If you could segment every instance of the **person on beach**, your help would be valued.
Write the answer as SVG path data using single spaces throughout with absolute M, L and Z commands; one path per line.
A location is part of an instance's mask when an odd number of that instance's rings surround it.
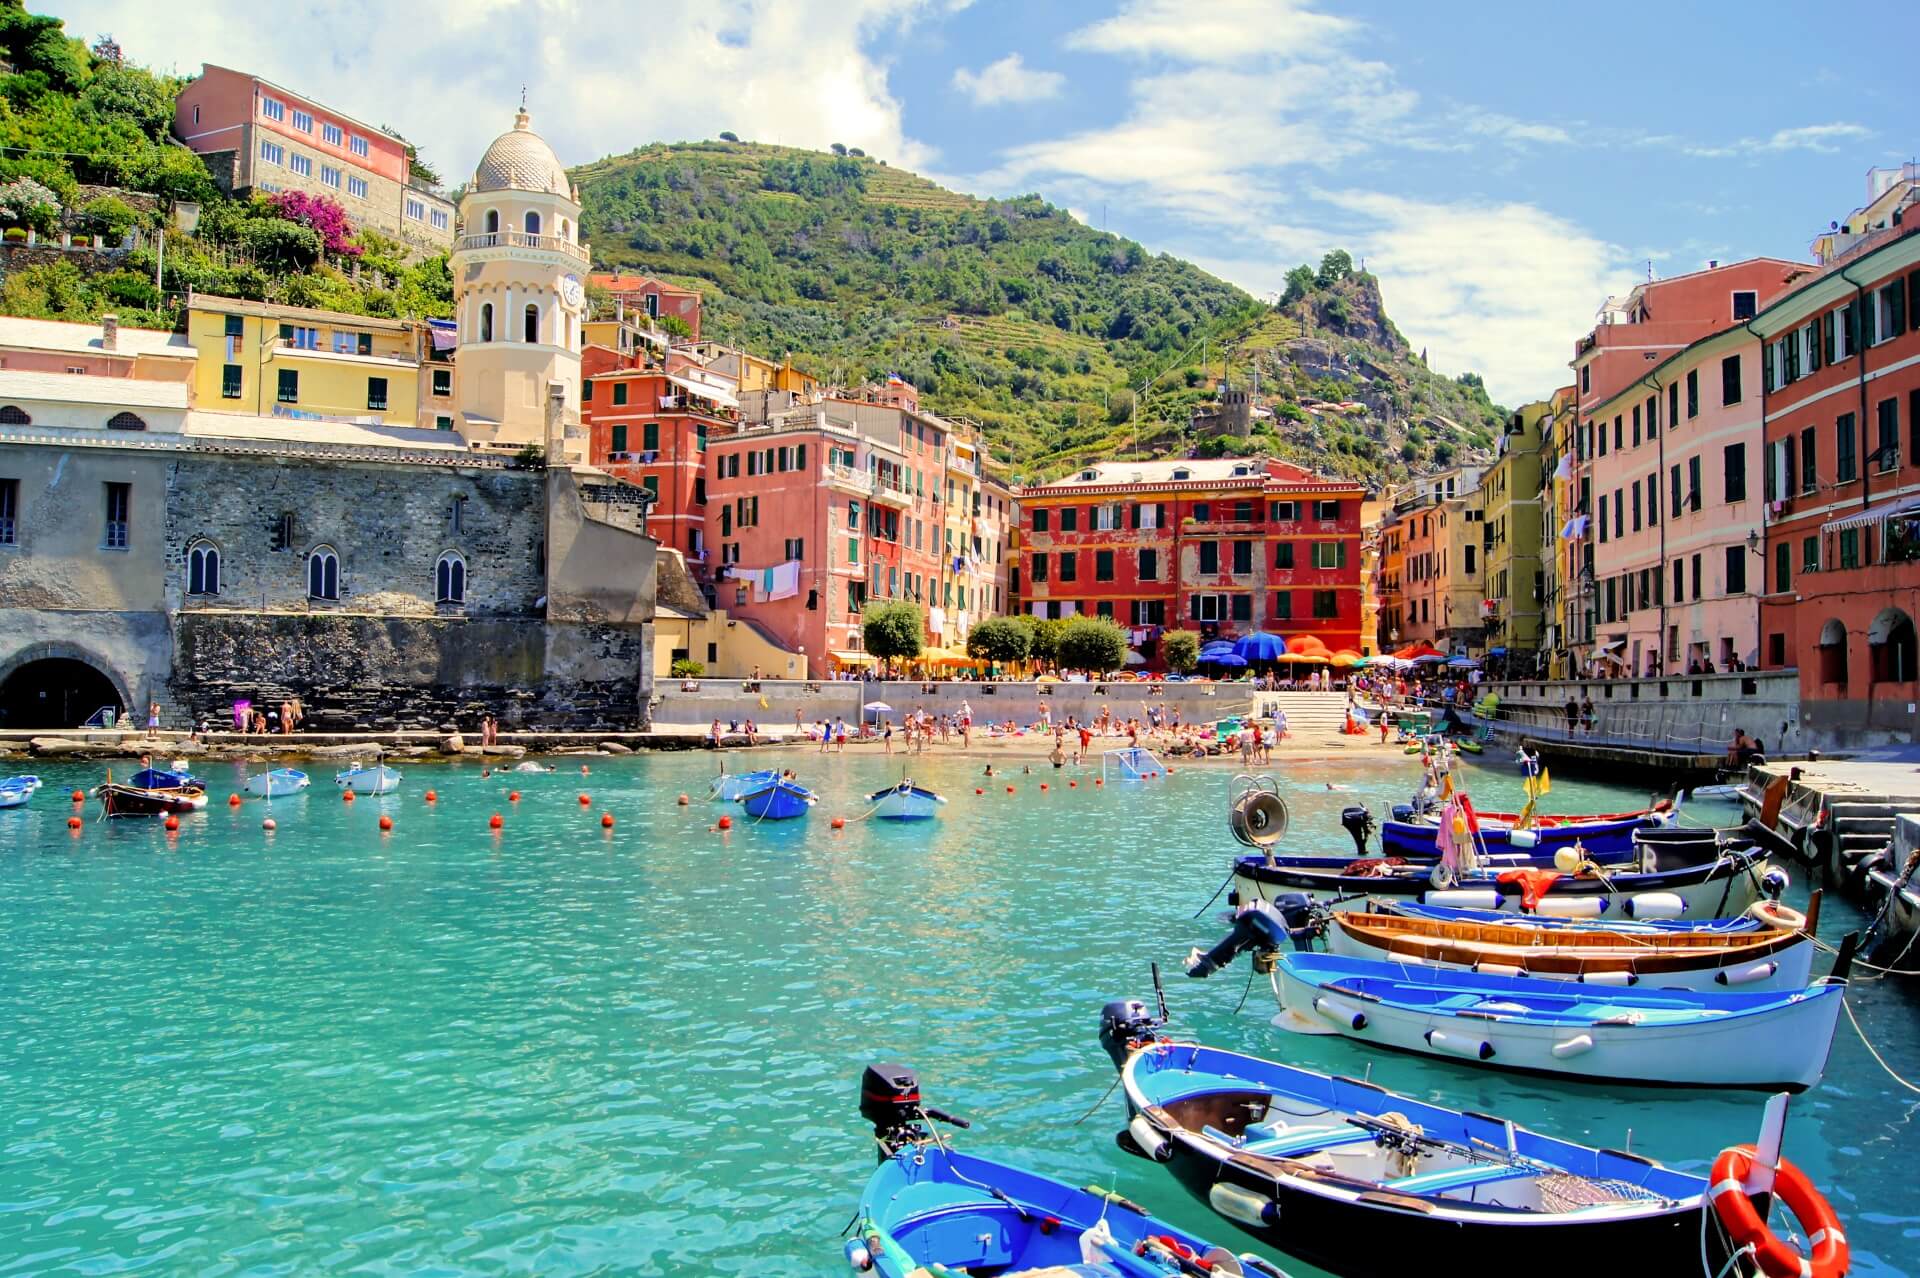
M 709 733 L 709 743 L 712 749 L 720 749 L 722 742 L 722 729 L 720 720 L 716 718 L 711 725 Z
M 889 756 L 892 752 L 893 727 L 890 720 L 885 721 L 883 736 L 885 751 Z
M 146 727 L 149 735 L 156 733 L 160 725 L 160 707 L 158 701 L 150 701 L 148 711 Z
M 1058 737 L 1048 756 L 1052 766 L 1056 769 L 1063 768 L 1065 761 L 1065 755 L 1060 742 Z
M 1584 730 L 1590 734 L 1595 730 L 1595 715 L 1593 703 L 1589 694 L 1584 696 L 1581 711 Z
M 282 735 L 290 735 L 293 730 L 294 717 L 291 699 L 282 701 L 280 713 L 280 723 Z

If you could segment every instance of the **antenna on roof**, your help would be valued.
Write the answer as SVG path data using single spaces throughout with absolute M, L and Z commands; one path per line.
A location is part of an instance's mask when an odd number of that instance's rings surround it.
M 523 84 L 521 92 L 520 105 L 520 109 L 523 113 L 526 109 L 527 103 L 527 87 Z

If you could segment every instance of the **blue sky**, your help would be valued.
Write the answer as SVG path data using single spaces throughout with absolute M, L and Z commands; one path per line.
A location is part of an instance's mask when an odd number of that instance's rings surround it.
M 1345 246 L 1381 277 L 1390 314 L 1438 369 L 1479 371 L 1510 404 L 1550 392 L 1603 297 L 1640 279 L 1749 255 L 1802 256 L 1814 231 L 1861 203 L 1866 169 L 1910 158 L 1920 146 L 1906 60 L 1920 33 L 1920 6 L 1890 5 L 1851 18 L 1784 4 L 1317 4 L 1284 0 L 1107 0 L 1055 4 L 999 0 L 711 0 L 706 3 L 473 0 L 429 10 L 363 1 L 277 4 L 268 23 L 255 3 L 64 0 L 44 5 L 83 37 L 111 30 L 137 61 L 188 72 L 205 60 L 250 69 L 413 138 L 450 178 L 470 168 L 527 87 L 536 125 L 570 164 L 652 141 L 710 137 L 727 128 L 747 138 L 819 147 L 838 140 L 980 196 L 1037 191 L 1090 222 L 1192 260 L 1257 293 L 1277 289 L 1290 266 Z M 1899 51 L 1875 69 L 1874 49 Z

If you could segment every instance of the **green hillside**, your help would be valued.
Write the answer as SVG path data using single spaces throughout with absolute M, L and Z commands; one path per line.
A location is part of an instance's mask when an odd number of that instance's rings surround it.
M 1374 480 L 1429 465 L 1488 441 L 1499 414 L 1477 387 L 1430 374 L 1384 317 L 1372 277 L 1338 273 L 1277 309 L 1177 258 L 1087 227 L 1036 195 L 979 201 L 863 156 L 722 141 L 649 146 L 574 169 L 597 266 L 655 273 L 706 294 L 704 334 L 796 363 L 833 382 L 854 382 L 898 372 L 919 386 L 930 409 L 983 422 L 999 456 L 1024 474 L 1051 474 L 1093 457 L 1186 451 L 1268 452 Z M 1215 397 L 1218 377 L 1251 378 L 1283 401 L 1250 439 L 1193 440 L 1187 431 L 1190 411 Z M 1368 400 L 1366 418 L 1306 413 L 1290 421 L 1285 405 L 1305 399 Z M 1429 415 L 1459 424 L 1459 432 L 1418 424 Z

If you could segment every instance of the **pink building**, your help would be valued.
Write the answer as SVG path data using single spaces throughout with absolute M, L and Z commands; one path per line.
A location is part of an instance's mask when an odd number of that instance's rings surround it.
M 351 220 L 428 252 L 445 252 L 451 248 L 455 212 L 452 203 L 414 178 L 406 145 L 396 137 L 316 101 L 247 73 L 206 63 L 201 74 L 181 91 L 176 106 L 173 134 L 205 160 L 219 185 L 233 193 L 297 190 L 330 198 L 342 205 Z

